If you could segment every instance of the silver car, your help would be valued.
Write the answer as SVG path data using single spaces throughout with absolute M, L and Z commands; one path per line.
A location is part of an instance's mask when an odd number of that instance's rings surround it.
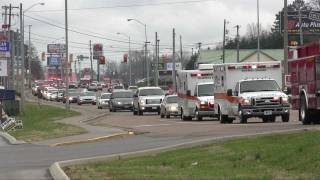
M 133 107 L 133 95 L 132 91 L 128 90 L 117 90 L 112 93 L 110 103 L 110 112 L 115 112 L 118 110 L 129 110 L 131 111 Z
M 170 118 L 172 116 L 179 116 L 178 105 L 178 99 L 177 95 L 170 95 L 166 96 L 161 104 L 160 110 L 160 114 L 161 118 L 165 118 L 163 117 Z
M 109 107 L 110 103 L 111 93 L 103 93 L 99 96 L 101 97 L 98 97 L 97 104 L 98 102 L 98 109 L 101 109 Z

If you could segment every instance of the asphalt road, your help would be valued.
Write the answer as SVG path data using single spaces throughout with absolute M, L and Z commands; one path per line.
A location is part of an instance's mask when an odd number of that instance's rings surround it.
M 106 126 L 110 126 L 142 132 L 142 134 L 128 138 L 120 139 L 114 139 L 106 141 L 87 144 L 81 144 L 69 146 L 57 147 L 50 147 L 30 144 L 18 145 L 6 145 L 4 141 L 0 138 L 0 179 L 51 179 L 47 169 L 52 163 L 58 161 L 89 157 L 101 155 L 106 155 L 129 152 L 167 146 L 187 142 L 215 137 L 219 137 L 235 135 L 243 135 L 282 130 L 303 129 L 307 128 L 297 121 L 297 116 L 296 112 L 292 112 L 290 123 L 283 123 L 279 120 L 275 123 L 263 123 L 259 120 L 253 119 L 248 124 L 242 125 L 237 121 L 233 124 L 221 124 L 213 120 L 184 122 L 178 119 L 163 119 L 153 114 L 148 114 L 145 116 L 133 116 L 131 112 L 117 112 L 91 122 L 91 124 Z M 95 114 L 104 113 L 108 110 L 98 110 L 96 106 L 88 105 L 80 106 L 72 105 L 73 108 L 78 108 L 85 113 Z M 61 103 L 53 103 L 53 104 L 61 106 Z M 320 127 L 315 125 L 310 127 Z

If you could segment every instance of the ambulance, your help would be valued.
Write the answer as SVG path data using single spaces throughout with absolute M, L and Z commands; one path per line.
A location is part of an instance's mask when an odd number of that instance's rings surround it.
M 283 122 L 288 122 L 290 117 L 290 107 L 288 97 L 285 93 L 282 92 L 282 71 L 280 62 L 259 62 L 255 63 L 241 63 L 229 64 L 213 65 L 212 67 L 214 76 L 215 90 L 214 88 L 215 104 L 215 110 L 219 115 L 219 119 L 221 123 L 232 123 L 235 118 L 239 117 L 241 123 L 246 123 L 249 118 L 255 117 L 260 118 L 265 122 L 275 122 L 277 116 L 281 117 Z
M 214 88 L 213 73 L 211 69 L 210 70 L 202 69 L 201 68 L 197 70 L 184 70 L 178 71 L 177 76 L 177 86 L 179 114 L 181 115 L 181 119 L 185 121 L 194 119 L 201 121 L 205 117 L 216 117 L 217 115 L 214 109 Z

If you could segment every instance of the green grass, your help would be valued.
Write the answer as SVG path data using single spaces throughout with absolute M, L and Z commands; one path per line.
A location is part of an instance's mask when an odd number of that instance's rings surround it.
M 209 179 L 267 179 L 320 179 L 320 131 L 312 131 L 298 133 L 246 138 L 226 141 L 204 146 L 178 150 L 167 152 L 152 156 L 148 156 L 108 162 L 98 162 L 84 165 L 74 166 L 63 168 L 71 179 L 100 179 L 116 179 L 123 180 L 127 179 L 140 180 L 148 179 L 162 180 Z
M 66 118 L 80 115 L 80 113 L 73 111 L 66 111 L 65 109 L 44 105 L 40 107 L 36 104 L 31 103 L 27 103 L 24 114 L 20 117 L 17 117 L 17 119 L 22 119 L 24 126 L 22 130 L 19 130 L 9 133 L 19 140 L 23 140 L 27 142 L 31 142 L 44 140 L 62 137 L 80 134 L 86 132 L 85 130 L 79 127 L 74 126 L 56 122 L 58 120 Z

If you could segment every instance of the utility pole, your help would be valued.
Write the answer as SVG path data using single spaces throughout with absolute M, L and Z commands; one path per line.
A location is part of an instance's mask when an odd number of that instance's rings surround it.
M 132 83 L 132 65 L 131 50 L 131 38 L 129 35 L 129 84 L 131 87 Z
M 100 63 L 98 58 L 97 61 L 97 81 L 100 82 Z
M 10 89 L 13 88 L 13 83 L 12 85 L 13 81 L 13 57 L 11 53 L 10 60 L 10 71 L 8 81 L 8 86 Z M 10 45 L 12 41 L 11 34 L 11 20 L 12 6 L 10 3 L 9 8 L 9 19 L 8 34 Z
M 299 8 L 299 18 L 300 32 L 300 46 L 302 46 L 304 44 L 303 33 L 302 19 L 301 8 Z
M 227 22 L 225 18 L 224 20 L 224 25 L 223 40 L 223 56 L 222 54 L 223 65 L 225 62 L 225 48 L 226 34 L 226 24 Z
M 285 64 L 283 64 L 284 70 L 284 75 L 286 75 L 288 74 L 288 13 L 287 0 L 284 0 L 284 59 L 283 63 Z M 286 76 L 283 76 L 283 81 L 284 79 L 284 77 Z
M 69 95 L 69 80 L 70 76 L 69 71 L 69 63 L 68 46 L 68 4 L 67 0 L 65 0 L 65 46 L 66 50 L 65 48 L 66 54 L 66 100 L 67 98 L 66 109 L 69 110 L 70 110 Z
M 29 71 L 28 78 L 28 85 L 30 89 L 31 87 L 32 76 L 31 69 L 31 25 L 28 25 L 29 29 L 29 38 L 28 53 L 28 67 Z
M 241 62 L 240 61 L 240 37 L 239 33 L 240 25 L 238 25 L 236 26 L 237 30 L 237 35 L 236 39 L 237 45 L 237 63 Z
M 180 34 L 180 61 L 182 65 L 183 57 L 183 50 L 182 41 L 182 37 Z
M 175 39 L 176 35 L 175 33 L 175 29 L 173 29 L 173 56 L 172 60 L 173 60 L 172 66 L 172 70 L 173 86 L 173 90 L 175 94 L 177 92 L 176 79 L 176 69 L 175 65 L 176 67 L 175 60 L 175 52 L 176 54 L 175 49 Z
M 21 70 L 22 76 L 21 74 L 22 79 L 21 82 L 22 80 L 21 93 L 20 91 L 21 95 L 20 111 L 23 112 L 24 112 L 25 96 L 24 92 L 25 80 L 25 61 L 24 44 L 24 30 L 23 13 L 23 6 L 21 2 L 20 5 L 20 27 L 21 35 L 20 33 L 21 40 L 20 45 L 21 61 L 22 61 L 21 66 L 22 72 Z
M 91 82 L 93 78 L 93 61 L 92 48 L 92 44 L 90 39 L 89 44 L 90 51 L 89 49 L 90 53 L 90 66 L 91 64 L 90 69 Z
M 258 30 L 257 34 L 258 32 L 257 47 L 257 61 L 260 62 L 260 22 L 259 7 L 259 0 L 257 0 L 257 32 Z
M 155 65 L 156 63 L 155 68 L 156 66 L 155 71 L 155 86 L 159 86 L 159 68 L 158 53 L 158 34 L 159 33 L 155 32 L 155 44 L 156 42 L 155 49 L 155 56 L 156 60 Z

